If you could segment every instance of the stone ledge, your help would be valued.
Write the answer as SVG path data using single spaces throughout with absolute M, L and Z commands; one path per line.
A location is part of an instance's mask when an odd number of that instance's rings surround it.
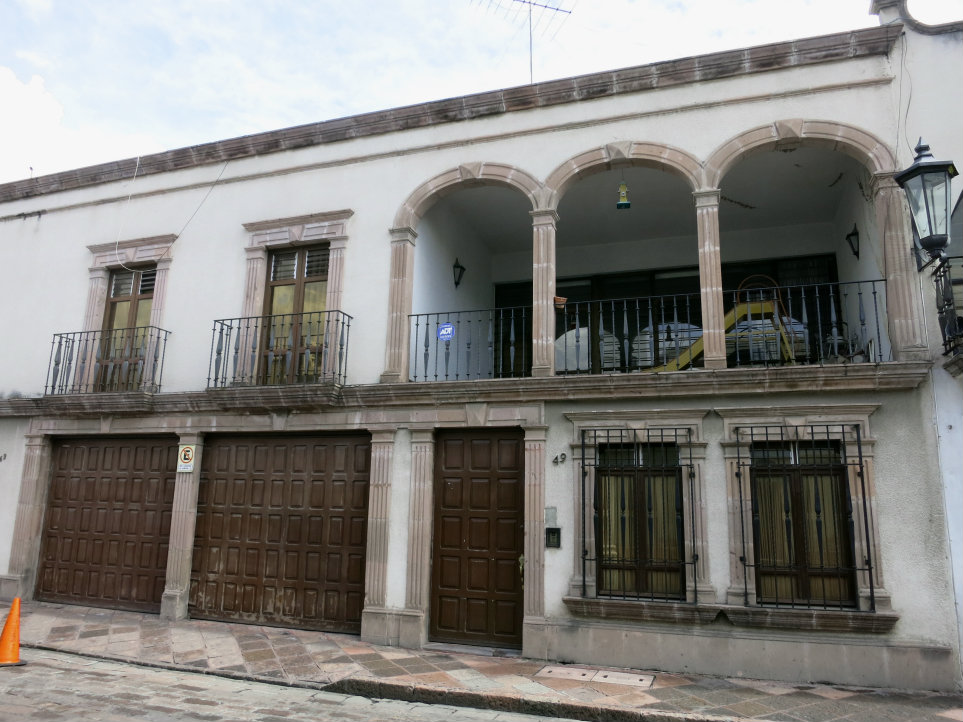
M 761 607 L 737 607 L 728 605 L 616 600 L 600 598 L 563 597 L 562 601 L 570 612 L 581 617 L 593 617 L 601 619 L 644 622 L 661 622 L 699 624 L 710 624 L 718 620 L 725 620 L 738 627 L 748 627 L 828 632 L 886 633 L 892 630 L 899 618 L 898 614 L 838 610 L 788 609 Z
M 237 412 L 314 412 L 336 410 L 357 410 L 375 407 L 434 406 L 470 401 L 518 404 L 632 399 L 643 400 L 699 398 L 711 407 L 713 397 L 734 396 L 755 397 L 777 393 L 798 394 L 908 390 L 918 388 L 933 366 L 929 361 L 764 368 L 701 369 L 675 372 L 612 374 L 438 382 L 407 382 L 341 386 L 334 383 L 282 386 L 252 386 L 173 393 L 101 393 L 9 399 L 0 399 L 0 417 L 75 416 Z

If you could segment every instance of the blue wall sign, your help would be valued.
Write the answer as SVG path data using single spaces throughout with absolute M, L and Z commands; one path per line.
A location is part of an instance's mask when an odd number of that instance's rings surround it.
M 439 325 L 437 331 L 437 338 L 441 341 L 451 341 L 455 332 L 454 323 L 446 322 Z

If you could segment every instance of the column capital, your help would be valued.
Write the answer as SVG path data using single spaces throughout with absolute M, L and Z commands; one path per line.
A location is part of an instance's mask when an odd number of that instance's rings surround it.
M 704 189 L 696 191 L 692 194 L 695 200 L 697 208 L 702 208 L 716 206 L 720 205 L 721 197 L 721 189 Z
M 434 442 L 434 428 L 422 429 L 417 429 L 413 428 L 411 431 L 411 444 L 425 444 Z
M 393 444 L 394 442 L 396 432 L 396 428 L 393 427 L 389 429 L 368 428 L 372 438 L 372 444 Z
M 389 229 L 390 236 L 392 245 L 403 243 L 415 244 L 415 240 L 418 235 L 416 231 L 409 227 L 398 227 Z
M 251 245 L 244 248 L 248 260 L 251 261 L 261 260 L 267 258 L 267 248 L 262 245 Z
M 870 193 L 874 198 L 885 192 L 895 191 L 899 192 L 903 191 L 895 180 L 895 172 L 883 172 L 873 174 L 870 186 Z
M 529 211 L 533 219 L 533 225 L 548 225 L 555 226 L 560 217 L 555 209 L 542 208 Z

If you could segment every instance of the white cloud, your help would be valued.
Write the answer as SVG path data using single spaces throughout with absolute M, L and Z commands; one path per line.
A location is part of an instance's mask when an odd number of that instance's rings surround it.
M 64 107 L 46 88 L 44 78 L 35 75 L 27 82 L 21 82 L 9 68 L 0 67 L 0 95 L 8 112 L 0 113 L 0 137 L 10 139 L 4 145 L 0 162 L 0 183 L 17 180 L 93 164 L 114 158 L 121 158 L 163 150 L 157 140 L 146 135 L 115 135 L 108 127 L 68 129 L 63 125 Z

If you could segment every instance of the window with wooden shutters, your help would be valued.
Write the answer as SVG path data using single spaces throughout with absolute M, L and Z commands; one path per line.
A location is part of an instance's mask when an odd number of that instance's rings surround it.
M 111 391 L 130 390 L 141 387 L 145 380 L 145 367 L 149 375 L 153 366 L 150 358 L 156 350 L 156 336 L 151 333 L 150 322 L 153 297 L 157 271 L 155 267 L 135 269 L 118 269 L 111 273 L 108 291 L 107 307 L 104 317 L 105 325 L 96 360 L 97 377 L 96 390 Z
M 326 310 L 327 284 L 329 249 L 327 245 L 275 250 L 270 257 L 266 297 L 266 313 L 269 317 L 265 330 L 264 350 L 262 356 L 262 382 L 268 384 L 301 383 L 315 380 L 324 373 L 325 352 L 329 333 Z

